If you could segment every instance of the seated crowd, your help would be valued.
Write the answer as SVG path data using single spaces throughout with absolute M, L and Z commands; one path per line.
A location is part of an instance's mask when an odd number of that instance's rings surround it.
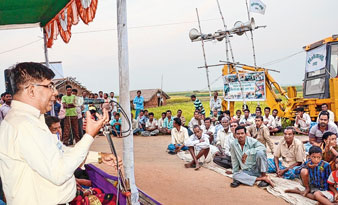
M 256 108 L 255 114 L 251 115 L 248 108 L 245 104 L 242 110 L 237 110 L 233 117 L 229 111 L 222 112 L 216 108 L 212 110 L 208 118 L 202 104 L 196 97 L 192 95 L 195 107 L 194 115 L 187 125 L 181 109 L 177 111 L 177 115 L 173 118 L 171 110 L 162 113 L 161 118 L 157 121 L 153 118 L 154 114 L 142 109 L 137 119 L 133 121 L 135 134 L 139 133 L 144 136 L 163 134 L 171 134 L 171 142 L 167 148 L 169 154 L 175 154 L 181 151 L 186 151 L 190 153 L 192 160 L 184 166 L 197 170 L 201 167 L 202 157 L 206 159 L 211 157 L 214 163 L 225 168 L 232 168 L 232 171 L 226 170 L 227 174 L 233 173 L 233 181 L 230 187 L 237 187 L 242 184 L 252 186 L 257 182 L 259 187 L 274 186 L 273 182 L 266 173 L 276 173 L 277 177 L 288 179 L 300 178 L 305 188 L 304 192 L 298 189 L 285 190 L 284 192 L 300 194 L 311 199 L 316 200 L 323 204 L 331 204 L 338 199 L 338 193 L 336 187 L 338 176 L 336 172 L 338 165 L 337 127 L 334 122 L 333 115 L 326 104 L 322 104 L 322 110 L 319 114 L 317 122 L 311 122 L 310 116 L 301 108 L 297 108 L 294 126 L 288 126 L 282 130 L 282 119 L 278 115 L 278 110 L 265 107 L 263 113 L 261 107 Z M 284 136 L 277 144 L 272 141 L 273 136 L 283 131 Z M 296 133 L 308 135 L 310 140 L 303 142 L 295 137 Z

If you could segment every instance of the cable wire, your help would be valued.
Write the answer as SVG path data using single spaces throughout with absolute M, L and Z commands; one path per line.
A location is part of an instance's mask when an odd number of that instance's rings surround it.
M 16 47 L 5 51 L 0 52 L 0 55 L 6 53 L 19 49 L 35 43 L 40 41 L 43 39 L 39 39 L 28 43 L 21 46 Z
M 290 58 L 295 56 L 306 51 L 302 50 L 300 51 L 299 51 L 295 53 L 285 57 L 278 59 L 262 64 L 261 66 L 269 66 L 274 64 L 279 63 Z

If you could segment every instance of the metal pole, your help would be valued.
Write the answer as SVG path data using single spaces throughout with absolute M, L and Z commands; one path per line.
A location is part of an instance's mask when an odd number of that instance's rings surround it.
M 121 106 L 125 111 L 126 115 L 130 117 L 131 115 L 130 105 L 129 84 L 129 77 L 128 42 L 127 17 L 127 13 L 126 0 L 117 0 L 117 21 L 118 43 L 118 52 L 119 74 L 119 86 L 120 102 Z M 134 163 L 133 140 L 133 132 L 130 132 L 129 136 L 125 137 L 123 140 L 123 164 L 126 178 L 130 180 L 131 198 L 132 204 L 139 204 L 139 197 L 138 190 L 135 183 L 134 168 Z M 128 119 L 122 118 L 122 127 L 128 127 L 128 123 L 127 120 L 131 120 L 130 118 Z
M 204 41 L 202 38 L 201 43 L 202 41 L 202 47 L 204 60 L 206 71 L 207 82 L 209 91 L 209 101 L 211 98 L 211 91 L 209 77 L 208 68 L 206 58 L 204 45 Z M 196 12 L 198 20 L 199 28 L 201 34 L 202 34 L 200 22 L 198 11 L 198 10 L 196 7 Z
M 50 67 L 48 56 L 47 40 L 47 36 L 45 35 L 47 35 L 44 27 L 43 30 L 44 44 L 44 48 L 45 62 L 47 67 Z
M 256 58 L 255 49 L 254 45 L 253 34 L 252 29 L 250 29 L 251 39 L 253 53 L 254 63 L 255 69 L 257 69 Z M 245 0 L 246 4 L 247 11 L 248 17 L 249 22 L 251 20 L 250 15 L 248 4 L 247 0 Z

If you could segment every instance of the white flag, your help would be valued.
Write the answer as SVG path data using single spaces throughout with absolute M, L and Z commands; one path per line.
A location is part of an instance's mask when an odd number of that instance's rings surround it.
M 250 12 L 252 12 L 259 13 L 263 15 L 265 14 L 266 5 L 260 0 L 250 0 L 250 10 L 249 8 Z

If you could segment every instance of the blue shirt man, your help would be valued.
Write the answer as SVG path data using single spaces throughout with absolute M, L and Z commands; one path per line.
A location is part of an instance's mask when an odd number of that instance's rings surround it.
M 137 96 L 135 97 L 133 101 L 134 107 L 136 111 L 135 116 L 135 120 L 138 116 L 141 109 L 142 111 L 144 108 L 144 99 L 142 95 L 141 97 L 141 92 L 139 89 L 137 92 Z

